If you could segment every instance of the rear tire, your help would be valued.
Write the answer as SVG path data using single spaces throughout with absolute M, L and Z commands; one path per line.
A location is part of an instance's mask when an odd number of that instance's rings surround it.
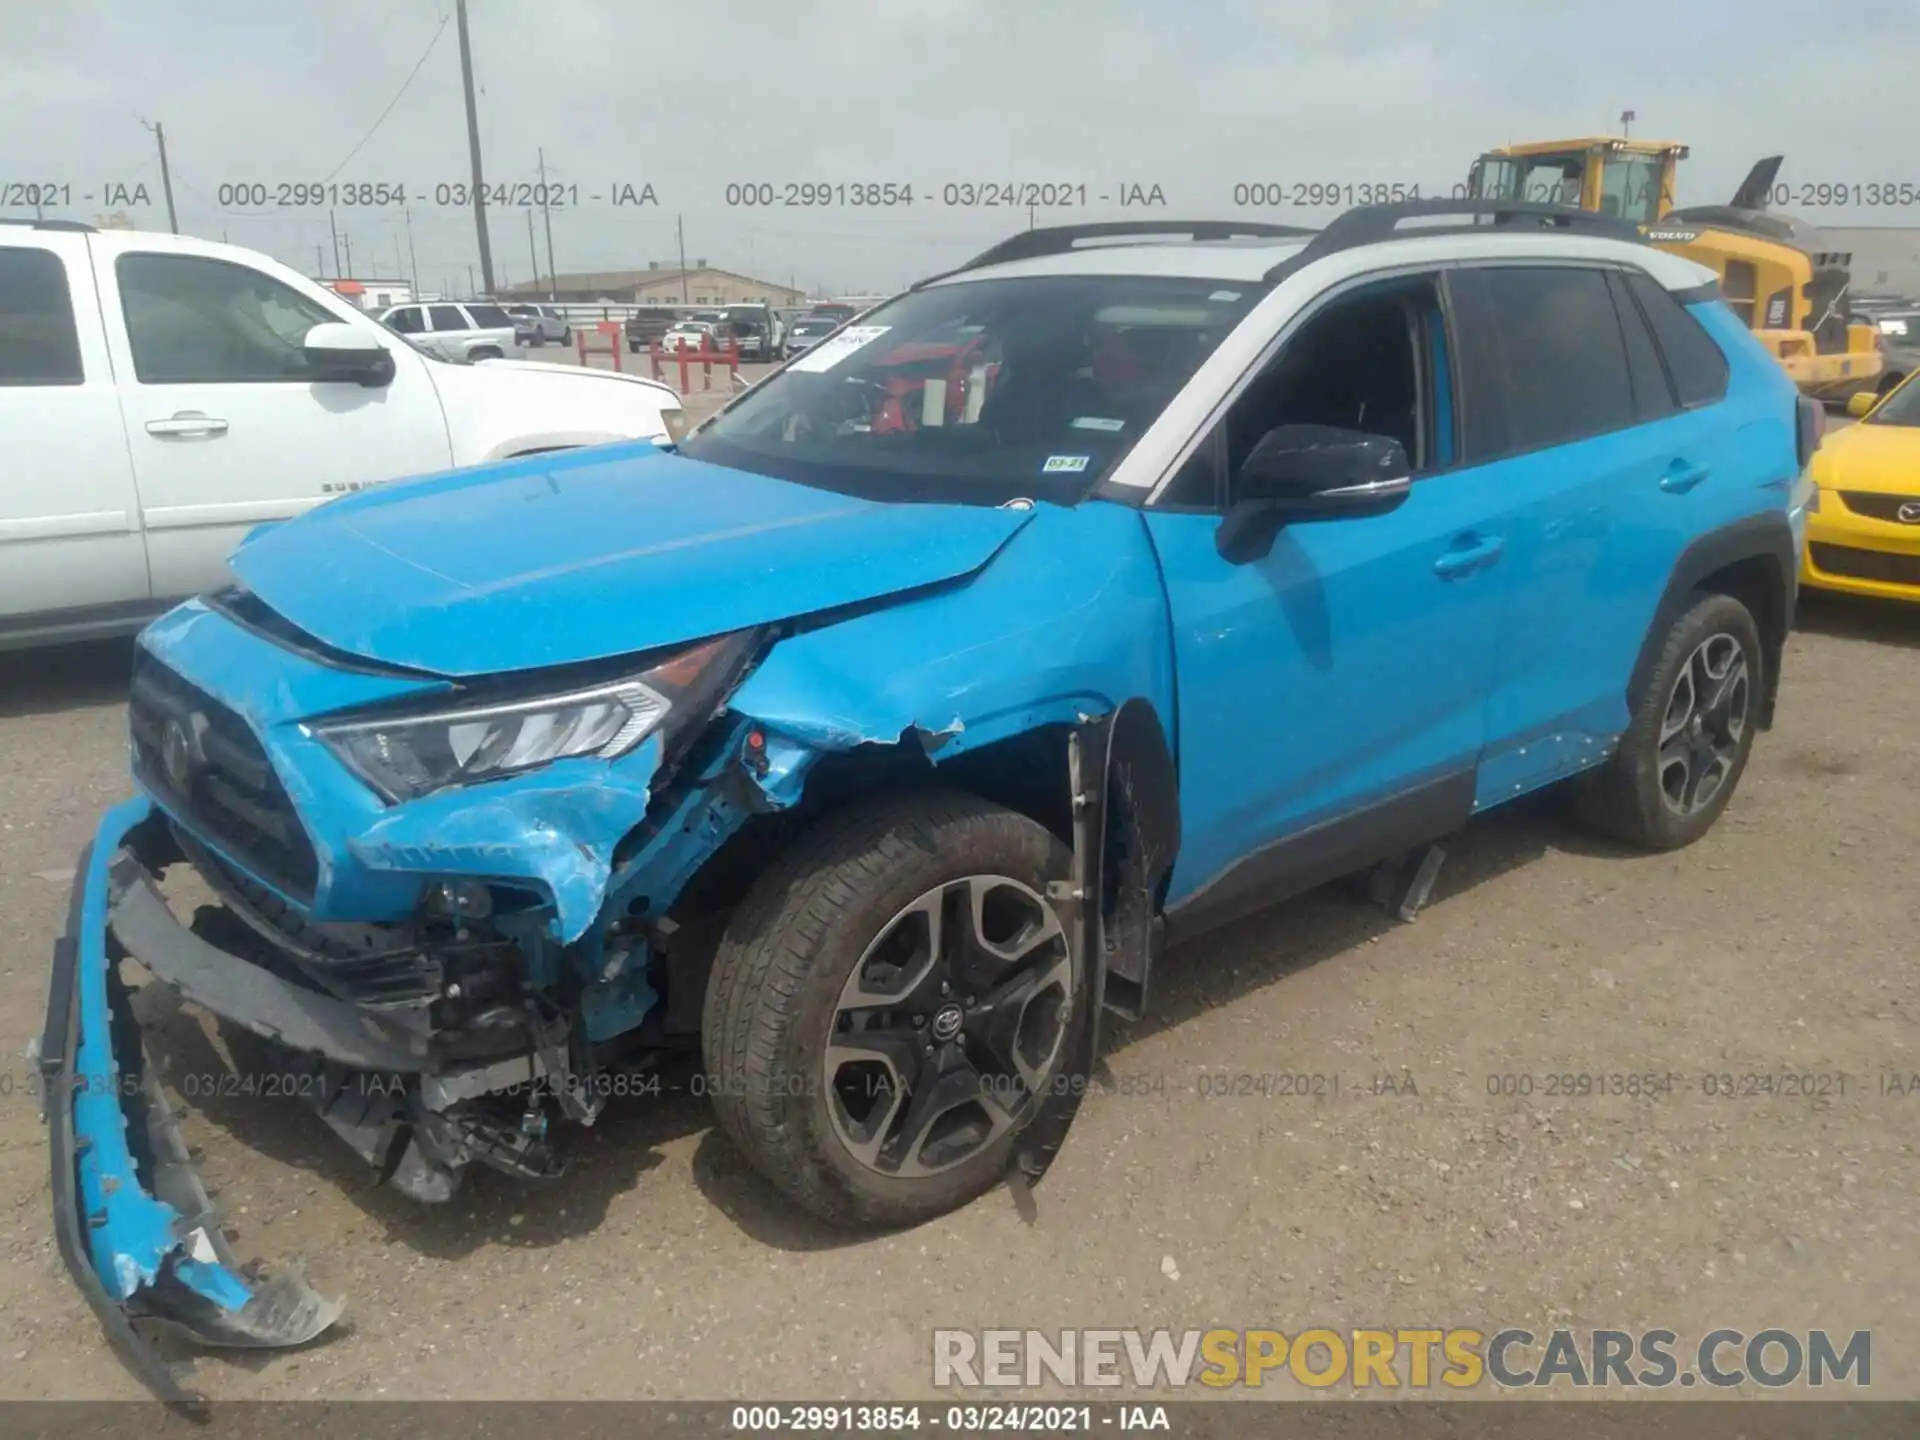
M 1071 854 L 1048 830 L 1023 816 L 955 791 L 915 790 L 861 800 L 819 822 L 763 872 L 731 919 L 715 960 L 704 1003 L 703 1048 L 719 1123 L 758 1171 L 803 1208 L 837 1225 L 890 1227 L 917 1224 L 963 1205 L 1005 1177 L 1021 1135 L 1043 1119 L 1062 1130 L 1077 1099 L 1071 1067 L 1082 1057 L 1089 1014 L 1084 960 L 1071 954 L 1068 933 L 1044 897 L 1048 881 L 1067 877 Z
M 1724 594 L 1699 593 L 1667 631 L 1648 683 L 1613 757 L 1575 782 L 1576 807 L 1582 819 L 1605 834 L 1650 851 L 1670 851 L 1692 844 L 1708 831 L 1729 803 L 1751 753 L 1767 663 L 1754 619 L 1742 602 Z

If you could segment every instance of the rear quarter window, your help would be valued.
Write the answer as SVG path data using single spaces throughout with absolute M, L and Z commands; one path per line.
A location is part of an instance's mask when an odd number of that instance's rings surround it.
M 1691 408 L 1714 403 L 1725 396 L 1729 381 L 1728 361 L 1715 341 L 1678 300 L 1648 275 L 1638 271 L 1629 273 L 1626 286 L 1644 316 L 1663 355 L 1680 405 Z

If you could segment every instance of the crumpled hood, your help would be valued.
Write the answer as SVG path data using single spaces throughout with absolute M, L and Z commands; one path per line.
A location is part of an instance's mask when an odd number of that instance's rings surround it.
M 876 503 L 670 455 L 644 443 L 540 455 L 358 492 L 252 537 L 231 557 L 236 575 L 269 607 L 326 644 L 365 658 L 451 676 L 492 674 L 610 657 L 862 602 L 964 576 L 984 565 L 1033 512 L 968 506 Z

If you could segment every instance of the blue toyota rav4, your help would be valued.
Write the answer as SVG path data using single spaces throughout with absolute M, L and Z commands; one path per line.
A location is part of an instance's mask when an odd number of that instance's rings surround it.
M 43 1040 L 60 1247 L 111 1333 L 157 1391 L 174 1384 L 129 1323 L 164 1315 L 212 1344 L 298 1344 L 340 1314 L 291 1271 L 261 1282 L 234 1264 L 144 1057 L 129 987 L 154 982 L 284 1048 L 284 1080 L 387 1181 L 425 1203 L 446 1198 L 473 1161 L 524 1178 L 559 1175 L 562 1121 L 589 1125 L 629 1077 L 694 1052 L 725 1133 L 796 1204 L 849 1225 L 904 1225 L 954 1208 L 1011 1173 L 1037 1178 L 1063 1139 L 1096 1050 L 1101 1012 L 1141 1013 L 1164 945 L 1331 879 L 1373 870 L 1402 914 L 1419 902 L 1443 839 L 1480 811 L 1565 780 L 1590 821 L 1633 844 L 1668 850 L 1699 838 L 1728 804 L 1778 689 L 1818 416 L 1715 294 L 1711 274 L 1594 215 L 1444 202 L 1353 210 L 1319 233 L 1243 224 L 1094 225 L 1028 232 L 860 317 L 733 401 L 672 453 L 628 445 L 543 455 L 358 492 L 252 538 L 232 558 L 238 586 L 179 606 L 141 636 L 131 678 L 130 755 L 139 797 L 108 811 L 79 871 Z M 183 923 L 162 879 L 188 866 L 219 899 Z

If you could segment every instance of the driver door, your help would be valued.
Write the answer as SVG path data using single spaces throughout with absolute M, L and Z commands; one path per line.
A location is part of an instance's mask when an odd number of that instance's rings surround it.
M 1174 631 L 1182 844 L 1168 899 L 1175 929 L 1225 921 L 1459 827 L 1470 814 L 1503 601 L 1502 536 L 1509 502 L 1476 471 L 1455 466 L 1451 352 L 1436 276 L 1376 282 L 1339 295 L 1306 321 L 1259 371 L 1145 517 L 1164 575 Z M 1215 547 L 1223 512 L 1234 500 L 1233 476 L 1257 440 L 1275 425 L 1330 424 L 1401 440 L 1416 481 L 1398 509 L 1366 517 L 1293 522 L 1278 531 L 1269 552 L 1236 564 Z
M 360 322 L 393 353 L 397 374 L 385 388 L 310 380 L 301 342 L 312 325 L 344 319 L 270 274 L 224 258 L 132 251 L 121 253 L 103 295 L 119 297 L 104 310 L 121 393 L 155 599 L 179 599 L 229 582 L 226 558 L 255 525 L 293 517 L 327 497 L 382 480 L 443 469 L 453 462 L 448 435 L 425 360 L 369 319 Z

